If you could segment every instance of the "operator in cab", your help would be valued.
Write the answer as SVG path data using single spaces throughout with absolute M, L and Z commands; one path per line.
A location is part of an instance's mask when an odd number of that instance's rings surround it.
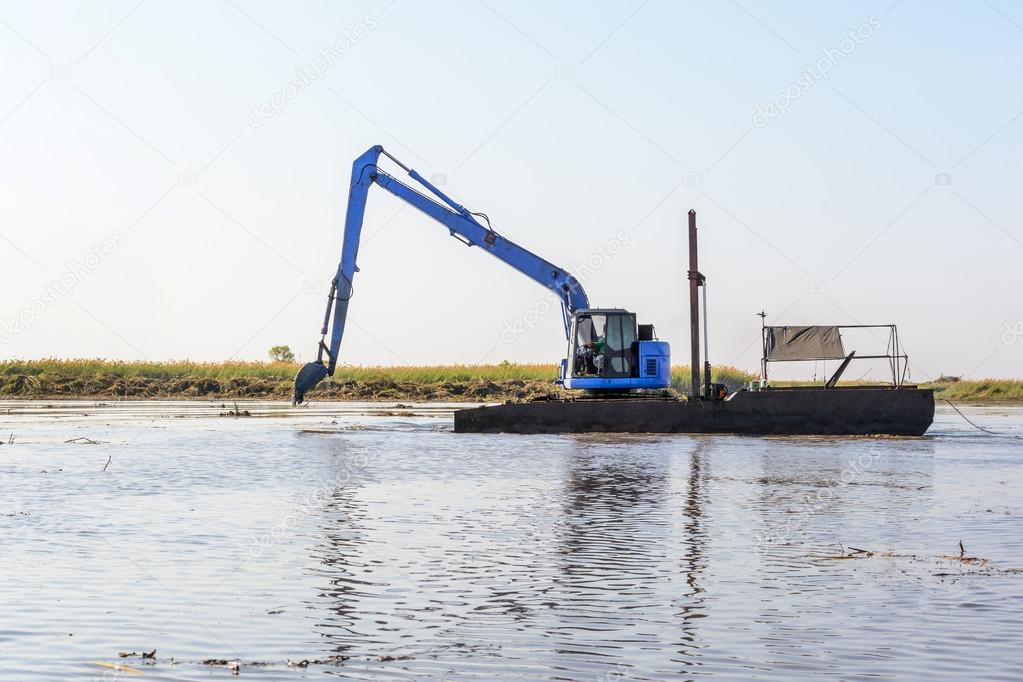
M 586 351 L 595 369 L 595 373 L 599 376 L 602 374 L 605 356 L 606 342 L 603 336 L 598 336 L 595 340 L 585 344 Z

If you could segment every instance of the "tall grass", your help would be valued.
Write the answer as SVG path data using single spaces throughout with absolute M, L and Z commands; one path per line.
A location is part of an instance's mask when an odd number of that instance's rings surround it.
M 122 379 L 210 379 L 215 380 L 248 379 L 293 380 L 300 367 L 301 363 L 279 362 L 252 362 L 230 361 L 221 363 L 182 361 L 150 362 L 128 362 L 97 359 L 79 359 L 73 360 L 45 359 L 29 361 L 19 360 L 0 362 L 0 375 L 22 375 L 40 378 L 59 376 L 71 379 L 95 378 L 100 376 Z M 399 366 L 369 367 L 338 365 L 334 380 L 411 382 L 416 383 L 435 383 L 465 381 L 494 381 L 517 380 L 537 381 L 557 378 L 558 367 L 553 364 L 519 364 L 504 363 L 496 365 Z
M 924 384 L 921 386 L 934 389 L 936 399 L 943 398 L 954 401 L 1000 401 L 1023 402 L 1023 380 L 1000 379 L 962 380 L 942 377 L 935 381 Z
M 729 391 L 735 391 L 749 384 L 750 381 L 757 379 L 758 375 L 730 366 L 712 366 L 711 377 L 712 383 L 722 383 L 726 385 Z M 690 366 L 681 365 L 672 367 L 671 376 L 671 382 L 672 388 L 681 393 L 688 394 L 691 386 L 691 375 Z
M 89 392 L 112 384 L 142 380 L 168 383 L 172 393 L 174 381 L 216 381 L 229 387 L 234 382 L 260 382 L 279 386 L 283 395 L 300 367 L 300 363 L 231 361 L 221 363 L 182 361 L 152 362 L 128 362 L 97 359 L 45 359 L 31 361 L 13 360 L 0 362 L 0 393 L 11 395 L 24 394 L 25 386 L 36 387 L 45 392 L 52 387 L 54 394 L 72 395 L 78 390 Z M 558 374 L 558 365 L 545 363 L 525 364 L 502 363 L 490 365 L 443 365 L 367 367 L 343 365 L 338 367 L 332 381 L 373 385 L 394 384 L 425 386 L 487 382 L 552 382 Z M 1023 401 L 1023 380 L 959 380 L 953 377 L 942 377 L 923 386 L 934 389 L 937 397 L 951 400 L 1000 401 Z M 712 381 L 726 384 L 730 390 L 737 390 L 758 376 L 734 367 L 715 366 L 712 373 Z M 689 367 L 680 365 L 672 367 L 671 378 L 672 387 L 682 393 L 688 393 L 690 378 Z
M 292 379 L 300 366 L 296 363 L 244 362 L 203 363 L 186 361 L 146 362 L 129 362 L 98 359 L 44 359 L 29 361 L 16 360 L 0 362 L 0 375 L 12 376 L 19 375 L 36 377 L 59 376 L 67 378 L 82 379 L 105 377 L 124 379 L 142 378 L 155 379 L 205 378 L 219 380 L 239 378 Z
M 292 380 L 300 367 L 300 363 L 278 362 L 246 362 L 232 361 L 220 363 L 181 361 L 151 362 L 128 362 L 97 359 L 46 359 L 27 361 L 16 360 L 0 362 L 0 375 L 12 376 L 21 375 L 35 377 L 61 377 L 69 379 L 91 379 L 101 377 L 124 379 L 138 378 L 164 380 L 189 378 L 218 380 L 251 379 Z M 435 383 L 477 381 L 552 381 L 558 376 L 558 365 L 542 363 L 527 364 L 502 363 L 486 365 L 360 366 L 340 365 L 335 375 L 335 380 L 352 380 L 362 382 L 387 381 L 431 384 Z M 735 367 L 714 367 L 713 381 L 729 384 L 731 388 L 736 388 L 756 377 Z M 689 368 L 675 365 L 672 369 L 672 383 L 681 386 L 689 384 Z

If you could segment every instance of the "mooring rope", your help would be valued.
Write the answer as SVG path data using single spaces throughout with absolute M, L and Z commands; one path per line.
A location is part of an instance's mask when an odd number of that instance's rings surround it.
M 994 436 L 1017 439 L 1023 439 L 1023 436 L 999 433 L 981 426 L 969 419 L 966 415 L 961 412 L 957 406 L 947 399 L 940 398 L 955 410 L 965 421 L 979 430 Z

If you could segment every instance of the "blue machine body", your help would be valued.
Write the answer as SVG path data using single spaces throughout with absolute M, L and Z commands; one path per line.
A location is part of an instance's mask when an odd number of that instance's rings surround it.
M 376 184 L 445 226 L 450 235 L 470 247 L 479 247 L 555 293 L 561 302 L 565 332 L 568 337 L 579 316 L 585 317 L 591 310 L 587 296 L 578 280 L 565 270 L 508 240 L 494 230 L 485 214 L 471 211 L 456 202 L 427 180 L 377 145 L 364 152 L 353 163 L 340 262 L 329 292 L 316 361 L 308 363 L 301 369 L 295 381 L 294 403 L 302 403 L 305 394 L 324 378 L 334 374 L 345 329 L 348 309 L 352 297 L 354 274 L 358 272 L 357 259 L 369 188 Z M 670 384 L 668 343 L 654 341 L 638 341 L 639 368 L 653 367 L 646 362 L 656 362 L 658 367 L 656 377 L 639 372 L 636 376 L 566 376 L 568 363 L 564 361 L 560 382 L 566 387 L 596 390 L 627 390 L 635 388 L 663 388 Z M 406 172 L 419 187 L 414 188 L 381 170 L 377 165 L 382 154 Z M 618 362 L 633 365 L 624 358 L 625 350 L 620 350 Z
M 568 371 L 569 363 L 567 359 L 561 360 L 561 376 L 559 381 L 565 388 L 593 391 L 617 391 L 639 389 L 660 389 L 670 386 L 670 344 L 665 341 L 637 341 L 638 368 L 637 376 L 621 377 L 573 376 Z

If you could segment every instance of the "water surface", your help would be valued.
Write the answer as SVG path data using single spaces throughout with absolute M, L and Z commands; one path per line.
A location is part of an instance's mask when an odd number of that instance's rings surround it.
M 0 407 L 0 453 L 0 680 L 109 679 L 200 680 L 233 678 L 233 662 L 245 678 L 629 680 L 695 679 L 750 680 L 1010 680 L 1023 678 L 1023 557 L 1023 500 L 1019 475 L 1023 441 L 979 433 L 945 407 L 922 439 L 760 438 L 720 436 L 512 436 L 453 434 L 449 406 L 322 404 L 298 411 L 271 404 L 239 404 L 251 417 L 218 416 L 235 404 L 181 403 L 7 402 Z M 966 414 L 992 430 L 1023 435 L 1021 408 L 971 408 Z M 137 655 L 156 650 L 155 661 Z

